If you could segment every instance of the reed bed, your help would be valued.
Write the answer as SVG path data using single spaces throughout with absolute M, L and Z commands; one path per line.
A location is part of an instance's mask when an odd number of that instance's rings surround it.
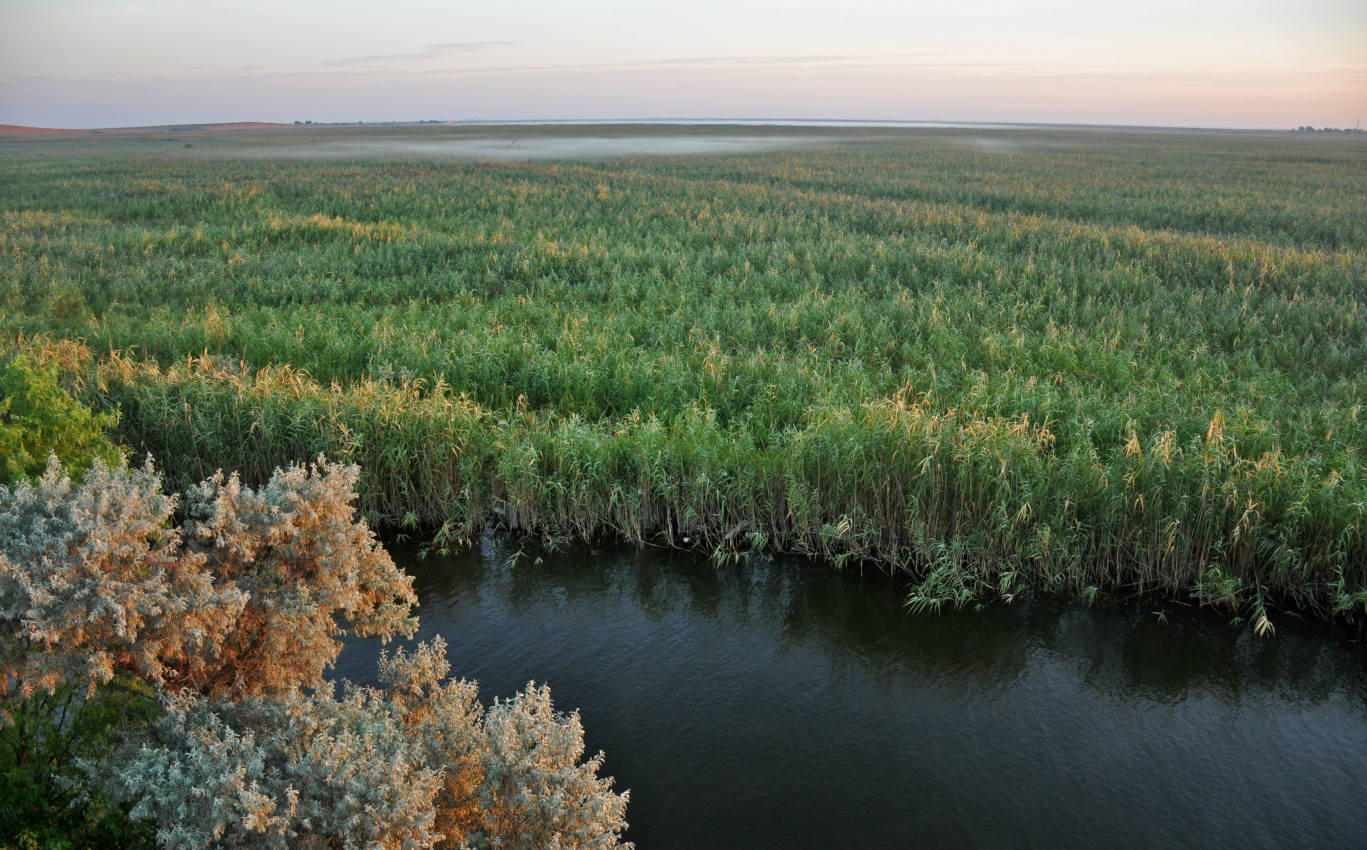
M 458 546 L 493 526 L 559 541 L 611 539 L 704 547 L 718 558 L 776 550 L 909 572 L 915 605 L 929 607 L 1040 588 L 1080 594 L 1153 593 L 1230 606 L 1262 629 L 1275 607 L 1360 618 L 1367 612 L 1367 422 L 1365 145 L 1348 140 L 1228 134 L 983 131 L 862 132 L 771 153 L 572 162 L 478 162 L 416 157 L 348 161 L 210 157 L 194 152 L 9 145 L 0 155 L 0 325 L 8 347 L 59 360 L 91 404 L 121 411 L 120 437 L 185 482 L 226 467 L 263 481 L 275 466 L 321 454 L 363 465 L 362 505 L 375 522 Z

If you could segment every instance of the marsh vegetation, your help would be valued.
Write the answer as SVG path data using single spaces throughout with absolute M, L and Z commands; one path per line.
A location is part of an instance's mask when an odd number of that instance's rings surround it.
M 454 547 L 496 527 L 554 542 L 610 539 L 701 548 L 720 562 L 753 551 L 794 553 L 908 573 L 918 608 L 1042 589 L 1084 596 L 1154 594 L 1220 605 L 1266 632 L 1278 607 L 1360 620 L 1367 611 L 1367 421 L 1367 253 L 1366 147 L 1355 139 L 1231 133 L 785 128 L 795 145 L 751 151 L 775 129 L 711 127 L 691 132 L 721 139 L 712 155 L 500 160 L 433 154 L 443 146 L 566 145 L 579 138 L 679 137 L 678 128 L 477 128 L 265 131 L 246 137 L 197 134 L 192 150 L 149 137 L 0 143 L 0 325 L 6 349 L 53 364 L 96 410 L 120 410 L 118 436 L 185 486 L 226 468 L 263 483 L 276 467 L 318 456 L 361 465 L 360 507 L 375 524 Z M 339 157 L 291 156 L 295 147 L 358 145 Z

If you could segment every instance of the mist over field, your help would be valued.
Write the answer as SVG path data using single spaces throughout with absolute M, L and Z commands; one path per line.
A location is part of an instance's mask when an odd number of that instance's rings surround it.
M 648 135 L 621 137 L 593 136 L 542 138 L 518 136 L 465 139 L 378 139 L 371 141 L 345 140 L 288 145 L 253 146 L 249 143 L 214 150 L 212 155 L 227 158 L 343 159 L 438 157 L 515 161 L 556 159 L 597 160 L 621 157 L 715 155 L 771 151 L 823 144 L 830 140 L 812 136 L 788 137 L 778 135 L 714 136 L 696 135 Z

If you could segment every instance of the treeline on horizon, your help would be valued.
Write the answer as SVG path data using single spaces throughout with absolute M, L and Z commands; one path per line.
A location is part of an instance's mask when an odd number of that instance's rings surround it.
M 233 158 L 232 146 L 140 155 L 136 145 L 9 145 L 1 162 L 0 298 L 5 348 L 58 364 L 89 405 L 121 411 L 119 435 L 182 485 L 227 468 L 264 482 L 275 467 L 319 455 L 361 465 L 360 504 L 374 522 L 460 546 L 490 527 L 535 534 L 551 542 L 609 539 L 703 547 L 721 560 L 747 552 L 793 552 L 908 571 L 918 582 L 912 601 L 926 607 L 1037 588 L 1084 595 L 1150 592 L 1226 605 L 1263 629 L 1278 606 L 1357 618 L 1367 611 L 1367 476 L 1362 472 L 1367 213 L 1360 180 L 1367 152 L 1345 141 L 1326 148 L 1282 136 L 1046 131 L 863 130 L 761 154 L 581 162 L 479 162 L 400 155 L 363 160 Z M 416 138 L 460 137 L 444 127 Z
M 1298 126 L 1294 132 L 1301 133 L 1336 134 L 1367 134 L 1367 132 L 1359 128 L 1339 128 L 1327 127 L 1318 128 L 1308 125 Z

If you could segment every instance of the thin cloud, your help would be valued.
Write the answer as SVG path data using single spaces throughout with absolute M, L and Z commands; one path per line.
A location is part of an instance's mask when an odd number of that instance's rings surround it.
M 898 53 L 892 54 L 849 55 L 802 55 L 769 57 L 735 56 L 680 57 L 607 63 L 521 64 L 442 68 L 413 72 L 407 76 L 455 76 L 475 74 L 583 71 L 610 71 L 659 68 L 713 68 L 744 67 L 748 68 L 785 67 L 814 65 L 858 67 L 862 63 L 935 55 L 928 53 Z M 932 63 L 903 63 L 908 67 Z
M 571 67 L 616 67 L 726 65 L 768 65 L 815 64 L 917 57 L 934 55 L 921 52 L 865 55 L 802 55 L 767 57 L 739 56 L 682 57 L 588 66 L 584 65 Z
M 1151 84 L 1171 82 L 1196 83 L 1242 83 L 1299 85 L 1308 79 L 1360 82 L 1367 79 L 1367 66 L 1353 67 L 1310 67 L 1261 63 L 1252 63 L 1239 67 L 1164 69 L 1052 69 L 1033 75 L 1042 79 L 1070 81 L 1121 81 L 1139 84 Z
M 662 67 L 686 68 L 693 67 L 755 67 L 855 63 L 926 57 L 934 54 L 922 52 L 861 55 L 797 55 L 766 57 L 731 55 L 692 57 L 674 57 L 606 63 L 542 64 L 519 64 L 433 69 L 425 74 L 469 74 L 507 72 L 609 70 Z M 515 40 L 438 44 L 412 53 L 355 57 L 327 62 L 324 67 L 339 68 L 399 61 L 424 60 L 472 52 L 493 47 L 515 45 Z
M 587 72 L 722 70 L 729 68 L 755 70 L 818 67 L 834 72 L 847 71 L 1017 67 L 1036 63 L 1006 62 L 961 62 L 937 60 L 934 52 L 913 52 L 878 54 L 756 56 L 720 55 L 696 57 L 682 56 L 614 62 L 564 63 L 519 63 L 457 66 L 447 65 L 416 67 L 409 63 L 521 43 L 514 41 L 489 41 L 435 44 L 411 53 L 348 57 L 309 67 L 275 67 L 260 65 L 240 65 L 231 67 L 185 66 L 178 75 L 133 72 L 91 75 L 28 75 L 14 77 L 4 82 L 14 85 L 69 84 L 116 81 L 134 83 L 229 81 L 242 78 L 315 79 L 338 75 L 364 74 L 371 79 L 392 76 L 413 79 L 451 78 L 482 75 Z
M 739 57 L 683 57 L 655 60 L 645 60 L 615 63 L 548 64 L 531 64 L 445 68 L 411 72 L 405 76 L 437 77 L 508 73 L 599 71 L 617 71 L 635 69 L 718 69 L 740 67 L 757 69 L 819 66 L 835 70 L 969 68 L 988 68 L 1019 67 L 1037 64 L 1028 62 L 997 62 L 887 61 L 934 56 L 930 53 L 905 53 L 837 56 Z
M 404 53 L 368 55 L 342 58 L 325 63 L 325 67 L 349 67 L 407 61 L 424 61 L 517 44 L 517 41 L 477 41 L 473 42 L 449 42 L 433 44 L 419 50 Z

